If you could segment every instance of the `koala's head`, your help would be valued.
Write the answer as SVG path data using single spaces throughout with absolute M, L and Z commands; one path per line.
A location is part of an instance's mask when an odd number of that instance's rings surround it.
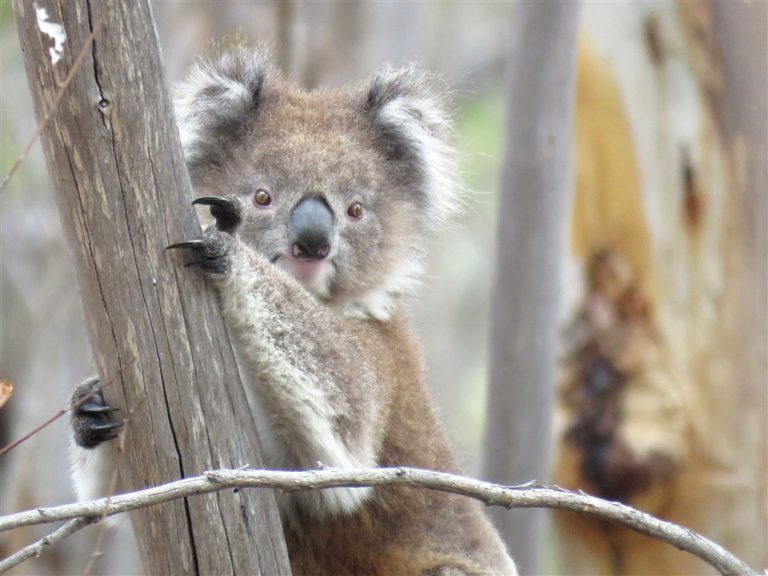
M 197 65 L 178 90 L 175 104 L 182 142 L 195 193 L 235 197 L 242 201 L 244 220 L 238 232 L 243 240 L 301 282 L 318 297 L 379 318 L 387 318 L 400 295 L 408 292 L 418 279 L 425 234 L 450 213 L 455 201 L 453 154 L 447 142 L 453 132 L 441 97 L 430 90 L 430 78 L 410 68 L 384 71 L 363 86 L 337 90 L 300 91 L 271 70 L 262 53 L 242 49 Z

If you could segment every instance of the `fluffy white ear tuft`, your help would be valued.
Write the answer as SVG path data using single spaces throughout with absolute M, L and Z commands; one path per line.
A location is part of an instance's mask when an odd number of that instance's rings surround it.
M 190 167 L 201 161 L 214 161 L 220 148 L 221 136 L 236 137 L 246 129 L 248 119 L 258 111 L 267 77 L 271 73 L 265 48 L 240 47 L 216 57 L 198 61 L 184 80 L 174 89 L 174 106 L 185 158 Z
M 435 78 L 412 67 L 400 69 L 385 69 L 376 76 L 368 89 L 365 102 L 366 112 L 372 115 L 393 157 L 410 163 L 419 177 L 422 199 L 433 224 L 441 223 L 457 208 L 458 188 L 456 173 L 455 151 L 449 143 L 453 135 L 453 125 L 447 108 L 445 95 L 434 90 Z

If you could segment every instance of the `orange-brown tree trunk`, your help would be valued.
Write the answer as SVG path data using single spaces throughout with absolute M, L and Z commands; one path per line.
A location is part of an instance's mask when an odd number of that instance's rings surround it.
M 766 221 L 766 3 L 682 2 L 590 5 L 585 11 L 578 72 L 576 119 L 576 189 L 568 266 L 569 318 L 564 330 L 556 425 L 555 483 L 635 505 L 653 514 L 699 531 L 736 553 L 757 570 L 766 566 L 766 433 Z M 555 526 L 562 572 L 588 574 L 700 574 L 712 571 L 694 558 L 664 545 L 589 518 L 561 514 Z

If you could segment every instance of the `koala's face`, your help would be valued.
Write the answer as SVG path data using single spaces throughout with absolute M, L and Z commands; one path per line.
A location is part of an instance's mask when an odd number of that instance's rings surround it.
M 238 231 L 242 240 L 297 279 L 318 297 L 344 304 L 358 305 L 375 316 L 387 316 L 393 297 L 408 290 L 417 275 L 423 235 L 433 222 L 442 218 L 452 198 L 448 151 L 442 142 L 447 127 L 443 115 L 429 96 L 418 93 L 423 84 L 412 71 L 392 72 L 378 77 L 368 87 L 332 92 L 301 92 L 270 76 L 259 57 L 241 52 L 218 61 L 215 68 L 198 69 L 177 104 L 182 140 L 196 193 L 237 197 L 244 207 L 242 224 Z

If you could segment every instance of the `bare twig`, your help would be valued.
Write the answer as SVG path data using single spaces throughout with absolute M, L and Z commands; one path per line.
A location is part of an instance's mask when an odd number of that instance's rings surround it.
M 724 575 L 756 576 L 755 572 L 742 561 L 717 544 L 692 531 L 624 505 L 579 493 L 537 486 L 508 487 L 450 474 L 407 468 L 385 468 L 381 469 L 353 470 L 327 469 L 297 472 L 262 470 L 220 470 L 207 472 L 200 476 L 179 480 L 156 487 L 112 497 L 109 503 L 106 498 L 92 501 L 27 511 L 0 518 L 0 532 L 18 527 L 78 518 L 100 518 L 108 505 L 109 516 L 193 495 L 233 488 L 258 487 L 293 491 L 345 487 L 400 485 L 420 487 L 458 494 L 479 500 L 490 506 L 503 506 L 507 508 L 552 508 L 590 514 L 624 526 L 693 554 L 712 566 Z
M 0 194 L 4 191 L 13 176 L 53 116 L 62 98 L 70 84 L 75 74 L 80 68 L 86 55 L 89 53 L 91 45 L 100 30 L 104 24 L 111 7 L 111 2 L 104 10 L 86 41 L 80 50 L 70 70 L 64 80 L 60 82 L 55 66 L 53 71 L 57 86 L 59 87 L 51 104 L 44 118 L 30 138 L 9 170 L 0 183 Z
M 82 517 L 71 520 L 50 534 L 1 561 L 0 562 L 0 573 L 4 573 L 25 561 L 33 557 L 39 557 L 44 550 L 48 547 L 67 537 L 75 532 L 96 521 L 96 519 L 89 517 Z

